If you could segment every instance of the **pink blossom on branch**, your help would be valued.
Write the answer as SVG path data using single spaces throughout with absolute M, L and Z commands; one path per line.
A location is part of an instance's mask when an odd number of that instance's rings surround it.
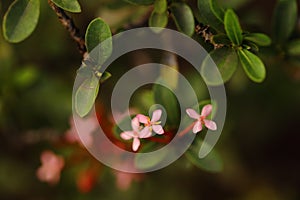
M 217 126 L 215 122 L 207 119 L 207 115 L 208 117 L 212 111 L 212 105 L 210 104 L 206 105 L 205 105 L 202 110 L 200 115 L 194 110 L 190 108 L 185 110 L 187 111 L 186 112 L 189 116 L 190 117 L 197 120 L 193 128 L 193 133 L 196 133 L 201 131 L 203 125 L 207 127 L 208 129 L 213 130 L 217 130 Z
M 55 184 L 59 182 L 60 176 L 61 171 L 64 166 L 64 160 L 62 157 L 55 154 L 51 151 L 47 150 L 45 151 L 43 151 L 40 158 L 41 160 L 42 165 L 38 168 L 37 173 L 37 175 L 38 179 L 44 182 L 47 182 L 51 184 Z
M 131 120 L 132 131 L 128 131 L 122 132 L 120 136 L 121 136 L 122 139 L 127 140 L 133 139 L 132 147 L 133 151 L 137 151 L 140 145 L 140 138 L 146 138 L 151 136 L 151 132 L 150 131 L 150 136 L 148 131 L 141 131 L 141 127 L 139 121 L 137 117 L 136 117 Z
M 163 127 L 160 125 L 161 123 L 160 119 L 162 114 L 162 110 L 158 109 L 153 112 L 151 120 L 150 119 L 149 117 L 141 114 L 138 114 L 136 117 L 138 118 L 139 122 L 144 124 L 145 128 L 144 126 L 143 132 L 148 132 L 148 133 L 151 137 L 152 131 L 152 130 L 156 133 L 160 135 L 164 133 Z

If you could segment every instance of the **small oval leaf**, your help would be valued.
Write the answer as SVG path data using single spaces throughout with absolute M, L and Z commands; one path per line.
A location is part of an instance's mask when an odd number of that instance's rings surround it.
M 17 43 L 22 41 L 28 37 L 33 32 L 37 25 L 40 11 L 40 4 L 39 0 L 17 0 L 13 2 L 4 16 L 3 23 L 3 32 L 4 38 L 8 41 L 13 43 Z
M 242 46 L 243 48 L 253 52 L 258 52 L 259 50 L 259 48 L 256 43 L 249 41 L 245 40 Z
M 243 49 L 242 49 L 238 51 L 239 58 L 243 68 L 247 75 L 252 81 L 260 83 L 261 82 L 265 79 L 266 74 L 266 70 L 264 65 L 260 58 L 254 54 L 247 50 Z
M 231 45 L 231 41 L 230 40 L 226 34 L 221 33 L 219 34 L 213 35 L 212 39 L 215 44 Z
M 108 80 L 112 75 L 111 73 L 105 71 L 101 76 L 100 81 L 100 83 L 102 83 Z
M 242 30 L 237 16 L 233 10 L 232 9 L 228 9 L 225 14 L 224 21 L 225 30 L 227 35 L 232 42 L 233 43 L 237 45 L 241 45 L 243 38 L 242 34 Z
M 162 14 L 166 12 L 167 10 L 167 0 L 155 0 L 154 5 L 154 11 L 157 13 Z
M 155 0 L 123 0 L 125 1 L 132 4 L 137 5 L 148 5 L 153 4 Z
M 137 153 L 134 159 L 134 164 L 137 169 L 142 170 L 148 170 L 158 165 L 165 160 L 168 155 L 168 151 L 161 151 L 161 153 L 157 156 L 153 156 L 149 155 L 149 157 L 146 152 L 150 152 L 154 150 L 156 150 L 158 145 L 154 143 L 147 143 L 142 147 L 141 151 L 139 151 L 138 155 Z
M 112 52 L 112 40 L 111 36 L 112 36 L 109 26 L 100 18 L 95 18 L 97 19 L 92 20 L 88 26 L 86 33 L 85 38 L 87 49 L 87 50 L 90 54 L 90 56 L 94 62 L 98 65 L 98 70 L 101 66 L 107 59 L 111 54 Z
M 273 17 L 273 37 L 274 41 L 281 44 L 288 39 L 295 27 L 297 19 L 297 0 L 279 0 L 275 8 L 275 9 Z
M 179 3 L 173 3 L 170 7 L 171 12 L 176 25 L 179 31 L 180 31 L 184 33 L 189 36 L 191 36 L 193 35 L 195 26 L 194 17 L 191 9 L 187 4 L 177 2 Z
M 153 11 L 149 19 L 149 26 L 152 27 L 158 27 L 162 28 L 166 27 L 166 26 L 168 22 L 168 14 L 167 12 L 161 13 L 161 14 L 154 11 Z
M 223 22 L 224 20 L 224 10 L 220 7 L 216 1 L 217 0 L 211 0 L 209 1 L 210 7 L 210 8 L 213 14 L 217 17 L 220 22 Z
M 216 2 L 215 2 L 211 0 L 198 0 L 197 4 L 199 11 L 199 16 L 201 20 L 199 21 L 203 21 L 206 25 L 208 25 L 214 29 L 219 32 L 223 32 L 224 30 L 223 21 L 224 17 L 221 17 L 225 15 L 220 12 L 220 8 L 218 8 Z
M 300 39 L 296 39 L 298 40 L 294 40 L 288 43 L 287 47 L 286 47 L 288 55 L 293 56 L 300 56 Z
M 199 151 L 203 142 L 200 139 L 196 138 L 195 141 L 186 152 L 185 154 L 188 160 L 196 166 L 203 170 L 214 173 L 222 171 L 224 166 L 223 161 L 221 157 L 216 150 L 212 150 L 205 158 L 199 158 Z
M 95 76 L 93 75 L 89 78 L 85 79 L 82 83 L 78 88 L 75 94 L 75 109 L 77 113 L 80 117 L 84 117 L 85 116 L 89 113 L 93 106 L 98 93 L 99 87 L 99 79 Z
M 228 81 L 232 76 L 236 70 L 238 65 L 238 57 L 236 51 L 231 48 L 224 47 L 222 48 L 213 50 L 204 60 L 201 67 L 201 73 L 206 83 L 210 85 L 219 85 L 224 83 Z M 221 75 L 222 80 L 221 78 L 220 80 L 219 72 Z M 217 65 L 217 69 L 213 66 Z M 219 71 L 216 70 L 218 69 Z
M 79 2 L 76 0 L 51 0 L 54 4 L 63 9 L 70 12 L 77 13 L 81 12 L 81 8 Z
M 271 44 L 271 40 L 267 35 L 260 33 L 249 33 L 244 36 L 244 39 L 255 43 L 260 46 L 269 46 Z

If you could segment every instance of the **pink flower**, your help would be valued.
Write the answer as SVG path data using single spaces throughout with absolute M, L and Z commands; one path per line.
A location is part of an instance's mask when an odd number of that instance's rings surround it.
M 131 185 L 132 181 L 139 181 L 140 178 L 138 174 L 129 173 L 118 171 L 113 172 L 115 173 L 116 177 L 116 184 L 119 189 L 125 191 L 129 189 Z
M 99 123 L 97 119 L 98 118 L 93 117 L 83 118 L 78 118 L 77 121 L 77 126 L 75 126 L 74 120 L 72 116 L 70 119 L 70 129 L 66 131 L 65 136 L 66 141 L 70 143 L 74 143 L 77 142 L 80 144 L 84 143 L 85 144 L 90 147 L 93 143 L 93 137 L 92 133 L 97 129 Z M 80 138 L 79 135 L 78 135 L 80 132 Z
M 206 105 L 202 108 L 201 115 L 199 115 L 195 110 L 188 108 L 190 109 L 186 109 L 186 111 L 189 116 L 190 117 L 197 120 L 193 128 L 193 133 L 196 133 L 201 131 L 202 129 L 202 125 L 205 125 L 208 129 L 212 130 L 216 130 L 217 128 L 217 126 L 215 122 L 211 120 L 206 119 L 208 115 L 212 112 L 212 105 L 210 104 Z
M 149 137 L 149 132 L 144 131 L 140 131 L 141 129 L 139 121 L 137 117 L 136 117 L 131 120 L 132 131 L 126 131 L 121 133 L 121 138 L 125 140 L 129 140 L 133 138 L 132 149 L 136 152 L 140 145 L 140 138 L 145 138 Z
M 64 166 L 64 159 L 60 156 L 58 156 L 51 151 L 47 150 L 48 151 L 43 151 L 40 158 L 42 164 L 40 168 L 38 168 L 37 172 L 37 176 L 39 180 L 50 183 L 51 184 L 56 184 L 59 180 L 61 171 Z
M 115 173 L 116 181 L 116 186 L 121 190 L 125 191 L 129 189 L 133 181 L 140 181 L 143 177 L 143 175 L 142 174 L 134 173 L 129 173 L 122 171 L 117 170 L 113 170 L 114 175 Z M 123 169 L 136 169 L 133 160 L 124 160 L 121 164 Z
M 161 118 L 162 113 L 163 112 L 159 109 L 153 112 L 151 120 L 150 119 L 150 118 L 144 115 L 140 114 L 139 113 L 136 117 L 138 118 L 139 122 L 144 124 L 145 128 L 142 131 L 147 135 L 151 136 L 152 132 L 152 130 L 158 134 L 160 135 L 164 133 L 163 127 L 160 125 L 161 123 L 162 122 L 158 120 Z M 148 134 L 147 133 L 148 131 Z

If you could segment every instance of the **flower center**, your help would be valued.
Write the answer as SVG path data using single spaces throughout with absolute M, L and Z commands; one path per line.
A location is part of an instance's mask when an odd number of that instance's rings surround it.
M 205 116 L 200 116 L 199 121 L 202 123 L 200 124 L 204 124 L 204 122 Z

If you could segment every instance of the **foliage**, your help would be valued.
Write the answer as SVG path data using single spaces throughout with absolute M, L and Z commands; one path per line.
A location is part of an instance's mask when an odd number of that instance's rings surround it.
M 110 185 L 114 179 L 119 190 L 127 190 L 136 195 L 140 192 L 128 189 L 131 184 L 136 188 L 135 182 L 148 179 L 142 175 L 126 175 L 107 170 L 87 153 L 76 133 L 76 127 L 72 121 L 67 125 L 71 111 L 71 82 L 76 71 L 80 81 L 73 89 L 75 93 L 73 101 L 76 114 L 92 123 L 97 119 L 86 119 L 95 104 L 98 119 L 105 129 L 110 140 L 120 148 L 130 151 L 132 140 L 138 138 L 138 147 L 133 148 L 140 153 L 154 151 L 170 143 L 176 134 L 197 134 L 193 143 L 186 152 L 184 157 L 175 163 L 174 171 L 181 170 L 193 177 L 192 173 L 199 173 L 194 166 L 205 172 L 222 173 L 227 170 L 241 170 L 241 158 L 236 159 L 242 152 L 229 152 L 244 147 L 240 144 L 235 144 L 234 133 L 246 131 L 236 139 L 243 141 L 243 137 L 265 142 L 272 139 L 273 135 L 258 136 L 254 135 L 267 129 L 264 123 L 269 124 L 269 132 L 274 131 L 273 119 L 291 129 L 287 131 L 295 131 L 287 124 L 293 122 L 279 118 L 288 114 L 287 106 L 296 113 L 300 97 L 296 91 L 289 92 L 291 87 L 299 86 L 300 44 L 299 16 L 298 12 L 299 4 L 296 0 L 277 0 L 273 11 L 272 26 L 269 30 L 263 26 L 248 24 L 246 19 L 247 13 L 243 13 L 248 4 L 239 2 L 240 8 L 234 0 L 226 2 L 211 0 L 184 1 L 180 0 L 136 0 L 89 2 L 73 0 L 49 0 L 49 4 L 56 12 L 60 20 L 76 43 L 85 47 L 86 52 L 82 52 L 83 58 L 75 54 L 72 46 L 62 45 L 67 41 L 64 37 L 65 33 L 56 26 L 57 21 L 44 1 L 36 0 L 14 0 L 11 4 L 7 2 L 1 3 L 0 7 L 7 11 L 3 14 L 2 29 L 4 41 L 0 40 L 0 85 L 0 132 L 4 133 L 4 148 L 15 148 L 16 144 L 24 142 L 19 148 L 29 149 L 26 156 L 35 156 L 34 168 L 38 169 L 38 155 L 44 148 L 51 149 L 48 153 L 62 164 L 55 172 L 55 180 L 47 180 L 47 175 L 56 164 L 49 160 L 41 158 L 43 172 L 40 180 L 51 184 L 72 185 L 70 191 L 76 189 L 82 193 L 93 193 L 93 189 L 99 185 L 117 199 L 123 197 L 104 184 L 105 181 Z M 175 71 L 185 75 L 194 89 L 199 100 L 197 105 L 191 105 L 190 109 L 201 110 L 208 105 L 212 105 L 212 114 L 206 115 L 198 114 L 198 119 L 191 124 L 190 113 L 180 113 L 180 105 L 172 90 L 180 90 L 177 73 L 159 72 L 160 76 L 153 85 L 139 89 L 131 102 L 133 111 L 131 116 L 122 116 L 118 122 L 111 120 L 110 97 L 114 82 L 127 71 L 126 66 L 133 60 L 143 62 L 153 55 L 156 60 L 163 61 Z M 204 59 L 200 67 L 202 77 L 198 76 L 184 59 L 165 52 L 140 53 L 137 57 L 125 55 L 105 71 L 101 68 L 118 46 L 113 46 L 111 36 L 129 28 L 144 26 L 175 29 L 198 42 L 210 53 Z M 200 159 L 198 154 L 207 130 L 212 128 L 203 120 L 212 120 L 218 109 L 218 103 L 207 100 L 208 92 L 207 87 L 225 84 L 229 94 L 229 125 L 225 126 L 225 141 L 236 146 L 229 150 L 222 146 L 217 146 L 205 159 Z M 130 127 L 132 120 L 141 115 L 146 116 L 149 108 L 158 110 L 157 104 L 163 107 L 168 116 L 165 121 L 154 121 L 148 124 L 140 120 L 137 127 Z M 150 169 L 168 157 L 167 153 L 146 161 L 137 153 L 132 165 L 138 169 Z M 6 156 L 0 161 L 2 170 L 17 170 L 16 176 L 25 177 L 34 171 L 31 166 L 22 174 L 16 167 L 19 163 Z M 149 128 L 151 133 L 153 126 L 162 124 L 164 133 L 147 136 L 141 135 L 142 130 Z M 15 185 L 19 192 L 26 195 L 26 190 L 32 191 L 25 182 L 12 179 L 11 183 Z M 15 192 L 1 178 L 9 179 L 8 175 L 0 172 L 0 187 L 5 186 L 10 194 Z M 270 105 L 284 104 L 278 116 Z M 127 131 L 138 132 L 139 136 L 124 135 L 123 127 L 128 127 Z M 177 133 L 182 117 L 187 129 Z M 34 181 L 30 184 L 38 187 L 37 192 L 47 190 Z M 77 30 L 76 23 L 83 27 L 87 30 Z M 93 130 L 87 130 L 89 137 L 94 134 Z M 48 43 L 44 44 L 40 39 L 45 37 Z M 31 43 L 41 49 L 31 49 Z M 215 64 L 219 70 L 211 70 Z M 109 11 L 109 18 L 105 14 L 105 10 Z M 75 194 L 65 194 L 73 198 Z M 228 164 L 231 158 L 235 163 Z M 164 190 L 162 195 L 169 196 Z M 112 17 L 113 13 L 117 13 L 117 17 Z M 58 193 L 64 193 L 55 187 Z M 226 165 L 233 168 L 226 170 Z M 71 67 L 80 66 L 77 70 Z M 168 89 L 160 84 L 168 85 Z M 162 29 L 152 29 L 158 32 Z M 200 52 L 190 52 L 196 55 Z M 84 37 L 79 34 L 85 32 Z M 251 83 L 264 83 L 259 85 Z M 291 98 L 292 104 L 288 106 Z

